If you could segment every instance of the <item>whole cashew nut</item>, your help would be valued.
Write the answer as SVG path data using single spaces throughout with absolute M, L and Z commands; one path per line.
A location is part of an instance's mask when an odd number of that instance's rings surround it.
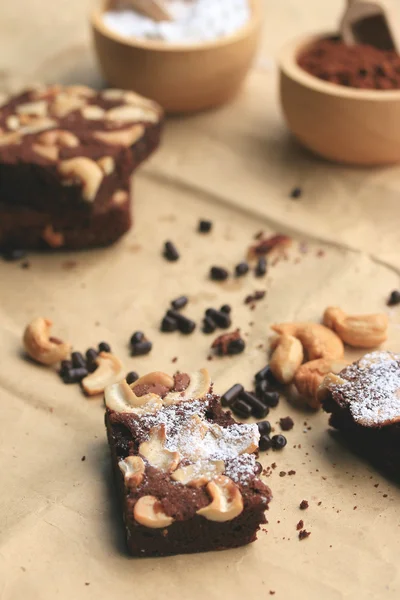
M 303 346 L 309 361 L 327 357 L 336 358 L 342 358 L 344 354 L 344 348 L 343 343 L 339 336 L 330 329 L 321 324 L 304 322 L 306 323 L 285 323 L 273 325 L 271 329 L 280 334 L 285 334 L 293 336 L 299 340 Z
M 207 490 L 213 500 L 209 505 L 197 511 L 197 514 L 202 516 L 211 521 L 224 522 L 234 519 L 242 512 L 244 507 L 243 500 L 240 490 L 230 478 L 221 475 L 212 480 L 207 486 Z
M 82 185 L 82 195 L 84 199 L 90 202 L 94 201 L 96 195 L 103 180 L 104 176 L 103 172 L 99 165 L 94 161 L 85 157 L 77 157 L 71 159 L 65 160 L 60 163 L 58 167 L 60 175 L 72 181 L 80 181 Z
M 106 387 L 118 382 L 124 377 L 124 368 L 120 359 L 111 353 L 101 352 L 98 356 L 96 360 L 98 367 L 97 369 L 82 380 L 82 387 L 86 394 L 90 396 L 96 395 L 102 393 L 106 388 Z
M 52 321 L 46 318 L 38 317 L 33 320 L 26 328 L 23 337 L 23 342 L 25 350 L 32 359 L 45 365 L 52 365 L 68 358 L 71 351 L 71 345 L 50 336 L 50 332 L 52 327 Z
M 335 331 L 342 340 L 350 346 L 362 348 L 373 348 L 380 345 L 387 339 L 388 319 L 387 315 L 382 313 L 363 315 L 357 315 L 349 316 L 344 311 L 337 307 L 328 307 L 324 314 L 323 321 L 325 325 Z
M 298 369 L 294 378 L 294 383 L 299 393 L 306 400 L 310 407 L 314 408 L 318 408 L 321 406 L 319 397 L 318 396 L 318 390 L 326 375 L 330 373 L 339 373 L 347 364 L 345 361 L 331 358 L 323 358 L 317 360 L 311 361 L 304 364 Z
M 279 382 L 283 384 L 288 384 L 292 382 L 297 370 L 302 364 L 304 356 L 303 347 L 300 340 L 291 335 L 283 334 L 274 342 L 275 347 L 269 363 L 270 368 L 272 373 Z
M 142 525 L 149 528 L 164 528 L 169 526 L 174 522 L 173 518 L 168 516 L 163 512 L 160 501 L 153 496 L 143 496 L 136 502 L 134 509 L 134 517 L 137 522 Z

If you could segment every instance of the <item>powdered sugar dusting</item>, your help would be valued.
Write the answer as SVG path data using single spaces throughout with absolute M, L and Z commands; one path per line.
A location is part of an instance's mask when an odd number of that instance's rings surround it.
M 359 361 L 351 365 L 342 371 L 339 376 L 345 382 L 332 384 L 328 387 L 335 397 L 339 393 L 339 402 L 347 404 L 355 421 L 361 425 L 371 427 L 384 425 L 400 420 L 400 355 L 382 351 L 367 354 Z

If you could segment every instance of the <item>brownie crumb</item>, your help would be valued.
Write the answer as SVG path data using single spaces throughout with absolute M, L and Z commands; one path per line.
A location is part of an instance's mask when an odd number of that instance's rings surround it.
M 222 356 L 239 354 L 243 352 L 245 348 L 245 343 L 240 334 L 240 330 L 238 329 L 235 331 L 230 333 L 224 334 L 216 338 L 212 344 L 211 348 L 215 350 L 218 355 Z
M 276 463 L 275 462 L 271 464 L 271 468 L 274 469 L 278 468 L 277 467 Z
M 178 357 L 174 357 L 173 359 L 172 357 L 172 363 L 176 363 L 178 359 Z
M 293 188 L 290 194 L 290 197 L 293 199 L 299 199 L 302 195 L 303 191 L 301 187 L 298 186 L 298 187 Z
M 280 471 L 279 476 L 282 477 L 286 476 L 286 472 L 284 471 Z
M 269 593 L 270 595 L 274 595 L 276 592 L 272 590 L 270 590 Z
M 300 541 L 301 541 L 307 538 L 311 535 L 311 532 L 309 532 L 304 529 L 300 531 L 298 536 Z
M 259 239 L 263 238 L 264 234 L 264 231 L 260 230 L 262 231 L 257 232 L 254 236 L 255 241 L 256 240 L 260 240 Z
M 302 510 L 306 510 L 309 506 L 309 502 L 306 500 L 302 500 L 300 504 L 300 509 Z
M 292 476 L 296 474 L 296 471 L 294 470 L 290 470 L 288 473 L 289 476 Z
M 260 290 L 256 291 L 252 294 L 247 296 L 245 299 L 244 303 L 247 304 L 251 304 L 264 298 L 266 294 L 267 293 L 263 290 Z
M 287 416 L 289 417 L 281 418 L 280 421 L 280 426 L 283 431 L 287 431 L 291 430 L 294 426 L 294 423 L 291 417 Z
M 29 269 L 31 267 L 31 263 L 29 261 L 25 261 L 23 262 L 22 262 L 20 266 L 21 266 L 22 269 Z
M 86 455 L 82 456 L 81 460 L 83 463 L 86 459 L 86 456 L 84 456 Z
M 303 520 L 300 520 L 297 525 L 296 527 L 297 531 L 299 531 L 303 529 L 304 528 L 304 524 Z
M 355 506 L 354 505 L 353 510 L 356 510 L 357 508 L 357 506 Z

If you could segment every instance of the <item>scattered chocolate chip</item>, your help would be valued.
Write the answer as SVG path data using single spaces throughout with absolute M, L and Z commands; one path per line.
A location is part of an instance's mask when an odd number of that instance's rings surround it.
M 216 329 L 216 325 L 214 321 L 209 317 L 205 317 L 203 320 L 203 325 L 202 329 L 203 333 L 208 334 L 214 333 Z
M 243 339 L 239 338 L 240 339 L 230 341 L 228 345 L 228 347 L 227 351 L 228 355 L 236 355 L 242 353 L 245 349 L 246 345 Z
M 86 368 L 80 367 L 82 368 L 73 368 L 63 374 L 62 377 L 64 383 L 69 384 L 79 383 L 88 375 L 88 371 Z
M 303 192 L 301 187 L 296 187 L 294 188 L 293 188 L 290 194 L 290 197 L 293 199 L 297 199 L 301 197 Z
M 210 308 L 206 310 L 206 316 L 212 319 L 217 326 L 223 329 L 228 329 L 231 325 L 231 319 L 229 313 L 228 313 Z
M 390 296 L 387 301 L 387 305 L 390 306 L 394 306 L 400 304 L 400 291 L 396 290 L 394 290 L 390 295 Z
M 86 369 L 87 366 L 86 361 L 82 354 L 79 352 L 73 352 L 71 355 L 72 363 L 72 367 L 76 369 L 82 368 Z
M 304 524 L 303 520 L 300 520 L 296 526 L 296 529 L 299 531 L 304 528 Z
M 196 323 L 178 312 L 170 309 L 167 313 L 167 316 L 176 320 L 177 322 L 179 331 L 184 334 L 190 334 L 194 331 L 196 327 Z
M 257 423 L 260 435 L 269 435 L 271 431 L 271 425 L 269 421 L 265 420 Z
M 132 371 L 128 373 L 126 377 L 126 382 L 129 384 L 127 385 L 131 385 L 136 382 L 139 378 L 138 372 Z
M 280 450 L 284 448 L 286 446 L 287 442 L 286 438 L 283 435 L 279 434 L 278 435 L 274 435 L 271 440 L 272 441 L 272 445 L 274 450 Z
M 275 408 L 278 405 L 280 397 L 278 392 L 270 391 L 268 391 L 260 393 L 259 388 L 260 390 L 260 386 L 256 391 L 256 393 L 260 400 L 265 403 L 265 404 L 271 408 Z
M 10 262 L 20 260 L 26 257 L 26 251 L 21 249 L 7 249 L 2 252 L 2 256 L 5 261 Z
M 237 264 L 235 268 L 235 273 L 236 277 L 240 277 L 243 276 L 248 273 L 249 269 L 249 266 L 247 262 L 242 262 L 238 264 Z
M 61 371 L 67 371 L 73 368 L 72 361 L 68 360 L 64 360 L 62 361 L 61 362 Z
M 261 256 L 258 260 L 255 270 L 255 273 L 256 277 L 261 277 L 265 275 L 267 271 L 267 262 L 265 257 Z
M 177 330 L 178 328 L 178 324 L 177 320 L 173 318 L 166 315 L 163 319 L 161 323 L 161 327 L 160 328 L 162 332 L 173 332 Z
M 233 386 L 226 392 L 221 397 L 221 405 L 224 406 L 228 406 L 234 401 L 238 398 L 239 394 L 241 394 L 244 390 L 243 386 L 240 384 L 236 384 Z
M 188 298 L 185 296 L 180 296 L 171 302 L 172 309 L 179 310 L 185 307 L 188 303 Z
M 247 403 L 251 407 L 252 411 L 252 415 L 257 418 L 265 418 L 269 412 L 269 408 L 263 403 L 255 396 L 248 392 L 244 391 L 240 393 L 239 398 Z
M 133 333 L 130 340 L 130 344 L 133 345 L 134 345 L 141 342 L 145 339 L 144 333 L 140 331 L 136 331 L 138 332 Z
M 210 278 L 215 281 L 225 281 L 229 276 L 229 274 L 227 270 L 221 267 L 216 266 L 212 266 L 210 270 Z
M 177 249 L 173 243 L 169 241 L 166 241 L 164 247 L 164 251 L 163 255 L 168 261 L 173 262 L 179 260 L 180 256 L 180 255 Z
M 263 368 L 263 369 L 256 373 L 255 378 L 256 383 L 260 382 L 265 380 L 273 385 L 277 385 L 277 381 L 273 375 L 269 365 Z
M 100 353 L 101 352 L 111 353 L 111 349 L 110 345 L 106 342 L 101 342 L 98 347 Z
M 86 362 L 87 368 L 89 372 L 93 372 L 96 370 L 97 366 L 96 360 L 98 355 L 97 351 L 93 348 L 89 348 L 86 352 Z
M 287 416 L 289 417 L 281 418 L 280 421 L 280 426 L 283 431 L 287 431 L 291 430 L 294 426 L 294 423 L 291 417 Z
M 202 233 L 209 233 L 212 229 L 212 222 L 208 220 L 200 220 L 199 222 L 198 231 Z
M 29 261 L 25 261 L 20 264 L 22 265 L 20 265 L 22 269 L 29 269 L 31 265 L 31 263 Z
M 301 541 L 305 539 L 311 535 L 311 532 L 307 532 L 306 530 L 301 530 L 299 533 L 299 540 Z
M 242 400 L 238 399 L 231 406 L 233 413 L 241 418 L 246 419 L 250 417 L 251 415 L 251 408 L 247 403 Z
M 232 310 L 231 306 L 227 304 L 225 304 L 221 306 L 220 311 L 221 312 L 228 314 L 230 314 Z
M 272 442 L 268 434 L 263 434 L 260 436 L 259 445 L 259 450 L 262 451 L 266 451 L 272 448 Z
M 136 356 L 147 355 L 152 349 L 152 344 L 150 341 L 146 340 L 132 345 L 131 348 L 132 356 Z

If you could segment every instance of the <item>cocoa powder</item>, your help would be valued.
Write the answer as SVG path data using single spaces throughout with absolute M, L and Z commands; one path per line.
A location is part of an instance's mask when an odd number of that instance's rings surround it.
M 345 44 L 338 38 L 318 40 L 302 52 L 298 58 L 298 64 L 306 71 L 322 80 L 348 87 L 363 89 L 387 90 L 400 89 L 400 57 L 396 52 L 381 50 L 369 45 L 363 45 L 349 46 Z

